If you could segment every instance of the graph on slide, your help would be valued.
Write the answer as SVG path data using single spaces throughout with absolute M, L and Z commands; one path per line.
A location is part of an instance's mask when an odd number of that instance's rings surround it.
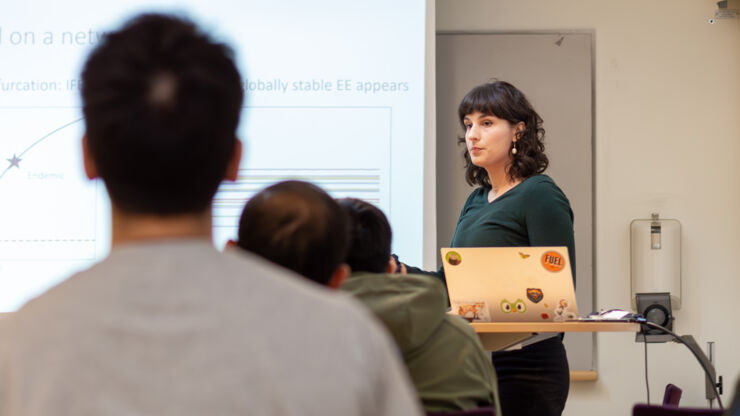
M 271 184 L 285 180 L 304 180 L 319 186 L 335 198 L 351 197 L 363 199 L 378 206 L 388 214 L 390 210 L 390 168 L 391 112 L 388 107 L 339 107 L 335 108 L 317 107 L 251 107 L 246 109 L 242 125 L 241 136 L 244 140 L 245 155 L 237 182 L 223 182 L 214 199 L 213 209 L 214 241 L 217 246 L 223 245 L 229 239 L 235 237 L 242 208 L 253 195 Z
M 301 180 L 310 182 L 317 185 L 336 198 L 351 197 L 360 198 L 377 205 L 380 201 L 380 171 L 376 169 L 315 170 L 297 169 L 266 169 L 262 170 L 248 169 L 242 169 L 237 181 L 223 184 L 214 201 L 213 207 L 214 229 L 234 227 L 244 205 L 253 195 L 273 183 L 285 180 Z
M 85 128 L 78 108 L 0 108 L 0 260 L 0 311 L 17 309 L 21 303 L 71 274 L 103 258 L 109 250 L 110 228 L 107 197 L 102 182 L 87 180 L 82 169 L 80 140 Z M 388 212 L 390 208 L 390 165 L 391 109 L 386 107 L 251 107 L 245 109 L 239 133 L 245 151 L 237 181 L 223 183 L 215 196 L 213 206 L 213 243 L 219 248 L 236 235 L 239 217 L 244 205 L 255 193 L 276 182 L 293 179 L 308 181 L 321 187 L 335 198 L 352 197 L 361 198 L 377 205 Z
M 378 169 L 340 169 L 334 170 L 286 169 L 242 169 L 237 181 L 223 184 L 214 200 L 213 209 L 214 240 L 224 242 L 235 235 L 238 227 L 238 221 L 244 205 L 255 194 L 266 187 L 277 182 L 287 180 L 301 180 L 310 182 L 322 188 L 334 198 L 354 197 L 379 205 L 381 198 L 381 191 L 380 187 L 381 173 Z
M 84 128 L 79 108 L 69 107 L 0 108 L 0 311 L 16 310 L 23 302 L 76 271 L 88 266 L 105 255 L 109 247 L 105 195 L 102 184 L 86 180 L 82 167 L 80 141 Z
M 3 202 L 0 206 L 0 260 L 95 260 L 97 253 L 97 208 L 99 197 L 99 191 L 95 183 L 88 182 L 83 175 L 80 152 L 80 139 L 83 129 L 83 124 L 77 108 L 56 108 L 8 109 L 0 108 L 1 119 L 0 136 L 5 138 L 0 145 L 0 163 L 5 162 L 0 172 L 0 193 Z

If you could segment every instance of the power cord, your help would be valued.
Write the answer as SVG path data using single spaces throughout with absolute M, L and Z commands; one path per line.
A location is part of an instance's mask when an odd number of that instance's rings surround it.
M 648 355 L 647 342 L 644 342 L 645 346 L 644 345 L 645 355 L 644 353 L 645 359 L 645 377 L 647 396 L 647 404 L 650 405 L 650 391 L 648 379 Z
M 710 383 L 713 389 L 720 409 L 724 409 L 717 386 L 711 376 L 711 372 L 702 359 L 700 354 L 694 349 L 694 347 L 684 341 L 682 337 L 671 331 L 655 323 L 648 321 L 643 318 L 638 318 L 636 321 L 651 328 L 659 330 L 672 336 L 674 340 L 686 346 L 692 353 L 694 355 L 704 371 L 706 376 Z M 647 359 L 647 342 L 645 342 L 646 356 L 646 361 Z M 646 362 L 646 381 L 647 379 L 647 361 Z M 648 405 L 649 403 L 649 388 L 648 390 Z

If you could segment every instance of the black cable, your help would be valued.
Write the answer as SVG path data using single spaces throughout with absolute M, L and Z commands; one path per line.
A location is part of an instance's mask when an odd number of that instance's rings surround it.
M 647 342 L 644 342 L 645 346 L 644 348 L 645 350 L 645 355 L 644 353 L 645 359 L 645 376 L 647 395 L 647 404 L 650 405 L 650 391 L 648 377 L 648 363 Z
M 701 358 L 698 352 L 696 352 L 694 348 L 683 340 L 683 338 L 675 333 L 661 326 L 649 321 L 641 322 L 641 323 L 651 328 L 660 330 L 661 331 L 672 336 L 675 340 L 686 346 L 692 353 L 696 357 L 704 371 L 707 379 L 710 383 L 714 391 L 720 409 L 724 409 L 720 396 L 719 392 L 715 383 L 711 376 L 711 372 Z M 647 339 L 645 336 L 645 341 L 647 344 Z

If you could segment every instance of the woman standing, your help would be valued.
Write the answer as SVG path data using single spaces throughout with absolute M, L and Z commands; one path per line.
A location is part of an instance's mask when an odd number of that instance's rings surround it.
M 544 152 L 542 120 L 522 93 L 509 83 L 499 81 L 476 86 L 461 101 L 458 114 L 466 135 L 458 141 L 467 145 L 464 153 L 466 181 L 477 188 L 471 193 L 462 209 L 450 247 L 543 246 L 567 246 L 574 271 L 575 267 L 573 216 L 568 199 L 550 177 L 542 174 L 548 166 L 548 159 Z M 569 368 L 561 336 L 556 336 L 516 350 L 492 353 L 493 363 L 498 376 L 498 384 L 503 415 L 560 415 L 565 405 L 569 387 Z M 419 272 L 414 268 L 408 268 L 408 272 Z

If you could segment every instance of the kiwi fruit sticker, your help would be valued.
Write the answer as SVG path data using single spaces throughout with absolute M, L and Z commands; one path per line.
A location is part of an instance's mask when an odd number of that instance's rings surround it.
M 458 253 L 454 251 L 451 251 L 446 254 L 446 260 L 450 265 L 455 266 L 459 265 L 461 263 L 462 259 L 459 253 Z

